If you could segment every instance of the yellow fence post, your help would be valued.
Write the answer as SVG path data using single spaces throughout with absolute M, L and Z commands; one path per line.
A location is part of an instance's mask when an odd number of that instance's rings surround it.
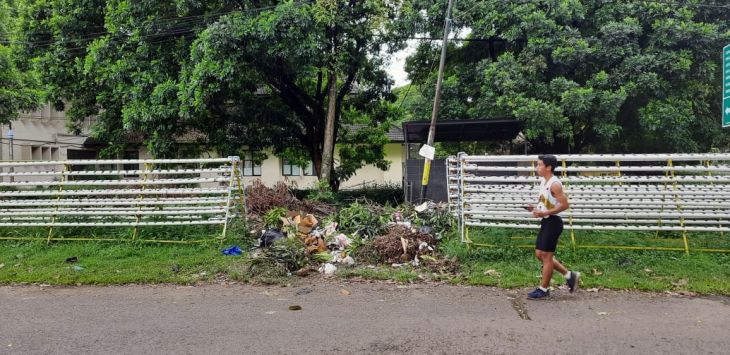
M 673 186 L 675 203 L 677 212 L 680 214 L 680 226 L 682 229 L 682 237 L 684 245 L 685 254 L 689 254 L 689 246 L 686 228 L 685 227 L 685 219 L 683 215 L 682 216 L 683 210 L 680 201 L 680 197 L 678 191 L 679 186 L 677 181 L 673 163 L 671 159 L 667 161 L 670 169 Z
M 239 196 L 240 211 L 243 215 L 245 221 L 247 221 L 247 210 L 245 196 L 245 190 L 241 176 L 242 171 L 238 166 L 241 164 L 237 164 L 234 173 L 236 177 L 237 188 Z
M 59 187 L 57 192 L 56 203 L 54 213 L 51 217 L 51 224 L 49 228 L 47 239 L 47 244 L 51 244 L 50 243 L 52 239 L 55 222 L 57 217 L 56 213 L 58 213 L 59 209 L 59 204 L 61 197 L 61 193 L 63 190 L 63 185 L 67 178 L 67 172 L 71 170 L 70 165 L 68 164 L 64 164 L 64 168 L 61 174 L 59 181 Z
M 142 179 L 141 191 L 137 198 L 137 212 L 135 226 L 133 227 L 132 240 L 136 240 L 139 234 L 139 224 L 141 220 L 142 204 L 144 197 L 144 193 L 143 193 L 146 188 L 146 184 L 148 177 L 149 172 L 155 167 L 150 163 L 145 163 L 144 166 L 143 181 Z
M 668 160 L 667 161 L 667 168 L 665 171 L 665 177 L 668 178 L 673 175 L 673 163 L 671 159 L 670 159 Z M 660 210 L 660 215 L 658 219 L 657 226 L 661 227 L 663 224 L 661 216 L 664 211 L 665 201 L 665 195 L 662 195 L 661 200 L 662 200 Z M 664 187 L 664 192 L 668 191 L 668 184 L 665 180 Z M 655 238 L 658 238 L 659 236 L 660 231 L 658 229 L 655 234 Z

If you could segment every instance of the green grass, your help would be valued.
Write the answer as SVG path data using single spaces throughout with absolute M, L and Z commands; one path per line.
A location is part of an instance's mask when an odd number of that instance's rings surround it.
M 575 231 L 574 237 L 577 248 L 594 246 L 607 247 L 637 247 L 660 248 L 672 248 L 684 251 L 684 240 L 680 232 L 636 232 L 608 231 L 582 231 Z M 537 230 L 511 229 L 488 229 L 472 228 L 470 232 L 470 238 L 473 242 L 491 244 L 503 247 L 523 246 L 533 248 Z M 725 235 L 714 233 L 688 233 L 687 238 L 690 250 L 698 251 L 702 249 L 722 249 L 730 251 L 730 235 Z M 571 235 L 567 226 L 560 238 L 559 249 L 572 248 Z
M 168 227 L 164 231 L 159 227 L 142 229 L 140 236 L 152 239 L 179 240 L 192 240 L 209 239 L 209 242 L 190 244 L 172 244 L 149 242 L 131 242 L 129 229 L 119 228 L 68 228 L 59 230 L 54 242 L 48 244 L 44 241 L 0 241 L 0 284 L 42 284 L 61 285 L 92 284 L 99 285 L 141 283 L 164 283 L 189 284 L 214 280 L 217 275 L 224 274 L 233 279 L 245 281 L 249 279 L 248 267 L 250 262 L 244 257 L 226 256 L 221 253 L 222 245 L 216 240 L 220 227 L 216 230 L 209 227 Z M 238 245 L 245 250 L 254 243 L 243 224 L 233 224 L 230 229 L 229 238 L 222 246 Z M 0 232 L 0 236 L 25 237 L 46 237 L 47 229 L 27 229 L 6 229 Z M 98 238 L 114 238 L 120 241 L 62 241 L 63 236 L 78 236 Z M 66 263 L 66 258 L 77 257 L 77 263 Z
M 267 283 L 286 283 L 291 281 L 282 268 L 262 263 L 250 270 L 251 261 L 244 256 L 236 257 L 221 255 L 221 244 L 214 242 L 195 244 L 161 244 L 123 241 L 126 233 L 118 232 L 120 242 L 90 242 L 60 241 L 47 244 L 43 241 L 0 241 L 0 284 L 102 285 L 140 283 L 163 283 L 188 284 L 212 282 L 218 275 L 244 282 Z M 706 294 L 730 295 L 730 254 L 693 252 L 687 255 L 683 252 L 593 249 L 571 249 L 569 236 L 564 234 L 556 256 L 568 267 L 583 272 L 583 288 L 633 289 L 651 291 L 690 291 Z M 493 230 L 488 232 L 472 231 L 472 240 L 499 244 L 492 248 L 468 248 L 454 237 L 443 240 L 440 248 L 442 255 L 457 257 L 461 266 L 459 276 L 438 274 L 424 268 L 379 266 L 372 268 L 361 266 L 353 268 L 341 267 L 336 274 L 340 277 L 415 282 L 422 280 L 440 281 L 447 280 L 458 284 L 487 285 L 508 288 L 536 286 L 539 281 L 540 264 L 534 257 L 534 249 L 515 247 L 519 245 L 533 245 L 535 231 Z M 627 233 L 584 233 L 577 236 L 579 244 L 628 245 L 672 245 L 682 241 L 680 236 Z M 211 238 L 211 232 L 192 228 L 166 229 L 150 236 L 168 239 Z M 231 229 L 230 238 L 223 246 L 238 245 L 247 250 L 253 243 L 253 238 L 246 233 L 245 226 L 239 225 Z M 689 238 L 694 245 L 713 239 L 717 242 L 713 247 L 725 247 L 723 236 L 695 236 Z M 78 263 L 65 263 L 66 258 L 78 257 Z M 555 284 L 564 282 L 562 276 L 555 275 Z M 102 236 L 102 231 L 90 230 L 88 234 Z M 486 270 L 495 270 L 497 274 L 485 275 Z
M 188 284 L 213 280 L 220 272 L 237 279 L 245 279 L 248 262 L 243 258 L 222 255 L 217 244 L 175 245 L 163 244 L 158 245 L 105 242 L 65 242 L 48 245 L 44 242 L 1 242 L 0 247 L 0 284 L 18 284 L 33 283 L 59 285 L 92 284 L 101 285 L 139 283 L 165 283 Z M 65 259 L 76 256 L 79 262 L 66 264 Z
M 705 253 L 695 252 L 688 255 L 683 252 L 599 249 L 571 249 L 566 236 L 557 250 L 556 256 L 568 268 L 582 272 L 582 288 L 634 289 L 649 291 L 684 290 L 707 294 L 719 294 L 730 295 L 730 254 L 720 253 Z M 530 245 L 534 240 L 534 236 L 523 239 L 513 239 L 509 237 L 516 232 L 500 231 L 491 231 L 492 242 L 501 237 L 500 247 L 469 248 L 454 238 L 443 243 L 441 248 L 445 254 L 459 257 L 462 273 L 458 281 L 476 285 L 490 285 L 508 288 L 534 286 L 540 281 L 541 264 L 534 256 L 534 248 L 519 248 L 509 244 Z M 604 242 L 609 239 L 611 245 L 633 245 L 640 244 L 641 236 L 631 234 L 623 235 L 615 233 L 598 236 L 593 242 L 599 245 L 602 237 Z M 562 276 L 556 274 L 552 281 L 556 284 L 563 283 Z M 484 272 L 491 269 L 497 271 L 498 275 L 485 275 Z M 482 235 L 477 234 L 472 240 L 485 241 Z

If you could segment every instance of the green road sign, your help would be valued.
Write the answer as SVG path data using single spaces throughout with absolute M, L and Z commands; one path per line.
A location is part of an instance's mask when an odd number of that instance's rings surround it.
M 723 50 L 723 92 L 722 121 L 723 127 L 730 127 L 730 44 L 725 46 Z
M 727 97 L 723 99 L 723 109 L 722 107 L 723 113 L 723 127 L 729 127 L 730 125 L 730 97 Z

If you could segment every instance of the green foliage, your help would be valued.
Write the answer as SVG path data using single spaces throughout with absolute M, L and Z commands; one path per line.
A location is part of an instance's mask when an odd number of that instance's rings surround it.
M 730 40 L 730 9 L 694 6 L 694 0 L 689 2 L 541 0 L 531 1 L 465 0 L 456 2 L 453 16 L 455 32 L 468 27 L 470 42 L 452 42 L 449 49 L 440 116 L 449 119 L 513 117 L 525 122 L 525 133 L 535 152 L 692 152 L 709 151 L 712 147 L 729 148 L 730 136 L 720 128 L 720 51 Z M 414 117 L 428 117 L 435 78 L 433 63 L 440 48 L 423 43 L 407 62 L 407 69 L 415 84 L 424 88 L 423 99 L 416 106 Z M 445 4 L 439 1 L 421 0 L 413 8 L 421 17 L 414 22 L 428 23 L 427 30 L 433 37 L 441 34 Z
M 287 213 L 287 209 L 282 207 L 275 207 L 266 212 L 263 217 L 263 222 L 267 228 L 276 228 L 280 227 L 282 223 L 281 218 L 285 217 Z
M 366 184 L 352 188 L 342 189 L 332 193 L 331 198 L 328 190 L 321 191 L 316 189 L 304 190 L 294 190 L 293 192 L 297 198 L 321 201 L 341 205 L 345 205 L 353 201 L 360 200 L 367 200 L 382 205 L 398 206 L 404 202 L 403 187 L 397 184 L 392 184 L 387 183 L 383 184 Z M 324 187 L 328 184 L 318 183 Z
M 252 269 L 269 261 L 273 261 L 282 266 L 287 270 L 291 271 L 295 271 L 307 265 L 311 262 L 309 255 L 306 253 L 304 244 L 299 238 L 293 237 L 295 238 L 285 238 L 278 241 L 271 246 L 263 250 L 263 256 L 252 259 Z
M 440 237 L 456 232 L 457 222 L 456 218 L 449 212 L 447 206 L 442 205 L 438 205 L 433 208 L 430 208 L 423 212 L 419 213 L 414 211 L 410 218 L 415 225 L 420 226 L 427 226 L 433 228 L 434 232 Z
M 338 231 L 351 235 L 357 235 L 365 238 L 369 238 L 377 236 L 383 233 L 387 230 L 387 224 L 392 221 L 392 215 L 388 213 L 381 207 L 366 201 L 356 201 L 337 211 L 336 220 L 338 224 Z
M 322 263 L 326 263 L 331 262 L 333 259 L 333 255 L 327 252 L 321 252 L 319 253 L 315 253 L 311 255 L 311 258 L 313 262 Z
M 309 191 L 306 197 L 309 200 L 324 202 L 330 203 L 335 201 L 336 196 L 329 184 L 329 183 L 322 181 L 318 181 L 315 187 Z
M 342 201 L 351 201 L 361 199 L 363 199 L 374 202 L 381 205 L 389 205 L 394 206 L 399 205 L 404 202 L 403 188 L 398 184 L 389 184 L 367 184 L 362 187 L 351 189 L 341 190 L 337 192 L 338 198 Z
M 6 0 L 0 0 L 0 124 L 6 124 L 17 118 L 20 112 L 35 109 L 42 95 L 34 72 L 24 69 L 19 65 L 17 56 L 18 48 L 15 44 L 18 38 L 14 33 L 17 29 L 17 10 Z
M 58 0 L 36 1 L 19 1 L 19 52 L 24 63 L 32 63 L 57 108 L 67 107 L 72 129 L 78 133 L 85 119 L 95 115 L 91 136 L 111 145 L 104 153 L 110 156 L 121 151 L 128 134 L 140 135 L 154 157 L 175 156 L 180 148 L 175 138 L 190 132 L 199 132 L 199 148 L 217 150 L 222 156 L 241 155 L 243 149 L 260 151 L 268 148 L 297 162 L 312 162 L 317 173 L 321 172 L 325 122 L 329 99 L 327 78 L 333 73 L 337 74 L 335 105 L 335 138 L 361 145 L 363 150 L 344 145 L 331 185 L 336 189 L 339 180 L 345 180 L 366 163 L 387 169 L 382 147 L 388 125 L 399 113 L 390 103 L 396 99 L 389 91 L 391 83 L 383 69 L 386 55 L 403 47 L 408 31 L 396 16 L 405 0 L 332 1 L 192 1 Z M 368 130 L 354 134 L 344 132 L 345 124 L 367 123 Z

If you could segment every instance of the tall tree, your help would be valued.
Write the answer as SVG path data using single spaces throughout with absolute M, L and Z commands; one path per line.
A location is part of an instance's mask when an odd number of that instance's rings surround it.
M 0 0 L 0 124 L 6 124 L 17 118 L 21 111 L 31 110 L 37 107 L 42 93 L 38 88 L 36 78 L 31 71 L 26 70 L 17 63 L 15 52 L 17 48 L 17 38 L 16 34 L 17 24 L 14 20 L 18 15 L 10 0 Z
M 342 149 L 334 171 L 327 179 L 334 185 L 354 174 L 353 168 L 372 163 L 386 168 L 381 139 L 397 110 L 391 103 L 395 98 L 390 92 L 391 81 L 382 69 L 385 43 L 390 52 L 401 48 L 403 35 L 409 33 L 398 19 L 398 13 L 409 9 L 405 0 L 338 1 L 334 0 L 296 1 L 253 0 L 200 2 L 191 0 L 166 1 L 87 0 L 28 0 L 22 8 L 21 24 L 25 42 L 25 57 L 34 59 L 57 103 L 69 103 L 68 114 L 77 125 L 90 116 L 96 117 L 92 134 L 112 147 L 110 154 L 123 145 L 124 136 L 130 133 L 142 134 L 150 151 L 158 157 L 175 155 L 175 137 L 190 131 L 202 132 L 201 143 L 224 154 L 240 154 L 243 146 L 255 151 L 270 147 L 278 154 L 302 164 L 312 161 L 318 174 L 323 172 L 323 155 L 332 154 L 335 141 L 349 139 L 355 134 L 367 139 L 364 149 Z M 366 124 L 356 132 L 341 128 L 347 123 Z M 326 123 L 329 113 L 331 127 L 329 136 Z M 328 135 L 332 142 L 325 148 Z
M 341 129 L 343 123 L 365 123 L 372 132 L 384 132 L 380 124 L 388 124 L 395 109 L 387 103 L 396 100 L 390 92 L 391 82 L 382 68 L 384 44 L 391 51 L 401 48 L 404 31 L 396 20 L 404 2 L 383 0 L 351 1 L 319 0 L 311 3 L 283 2 L 262 11 L 245 11 L 227 16 L 203 33 L 193 46 L 190 65 L 184 73 L 181 87 L 183 107 L 191 109 L 184 116 L 204 115 L 208 112 L 235 111 L 239 114 L 229 120 L 230 125 L 224 125 L 239 145 L 260 146 L 260 136 L 273 137 L 265 143 L 281 150 L 302 150 L 311 161 L 319 176 L 334 183 L 353 174 L 349 169 L 333 169 L 332 159 L 335 139 L 342 139 L 348 133 Z M 373 163 L 385 166 L 382 156 L 382 144 L 375 143 L 339 157 L 350 161 L 337 166 L 352 166 L 351 162 Z M 259 125 L 262 119 L 267 121 L 266 125 Z M 239 89 L 243 82 L 246 89 Z
M 512 117 L 525 121 L 526 135 L 537 151 L 574 152 L 697 152 L 727 145 L 729 135 L 720 128 L 720 49 L 730 41 L 730 8 L 726 2 L 713 0 L 673 2 L 669 1 L 587 0 L 462 0 L 454 13 L 456 31 L 471 30 L 465 41 L 460 41 L 450 49 L 442 109 L 444 118 L 467 118 Z M 430 70 L 432 60 L 437 58 L 432 47 L 423 44 L 408 61 L 408 70 L 415 82 L 431 83 L 435 77 Z M 423 0 L 416 5 L 430 25 L 431 36 L 439 34 L 444 5 L 437 1 Z

